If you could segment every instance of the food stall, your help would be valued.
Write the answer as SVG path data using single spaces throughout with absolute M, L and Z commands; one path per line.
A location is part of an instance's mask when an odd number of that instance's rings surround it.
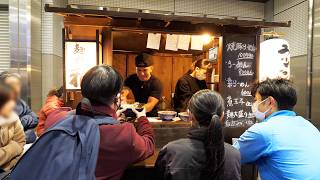
M 204 58 L 209 59 L 213 68 L 208 72 L 206 81 L 210 88 L 221 93 L 226 102 L 225 121 L 226 128 L 225 132 L 226 142 L 232 143 L 232 138 L 238 137 L 255 122 L 251 109 L 252 99 L 250 93 L 251 84 L 259 78 L 258 70 L 261 28 L 290 27 L 290 22 L 272 22 L 249 20 L 240 20 L 235 17 L 221 18 L 183 16 L 175 15 L 170 12 L 159 12 L 148 10 L 128 9 L 72 5 L 65 7 L 56 7 L 46 4 L 45 11 L 57 13 L 64 17 L 64 27 L 62 31 L 64 56 L 64 75 L 65 101 L 67 105 L 74 108 L 81 99 L 80 86 L 81 76 L 91 67 L 98 64 L 108 64 L 118 70 L 122 76 L 126 77 L 135 72 L 135 66 L 134 59 L 139 52 L 146 52 L 151 55 L 154 62 L 154 75 L 159 78 L 163 85 L 163 110 L 172 110 L 172 100 L 176 83 L 179 78 L 189 70 L 193 61 Z M 124 179 L 147 179 L 151 179 L 155 160 L 159 149 L 168 142 L 185 136 L 191 124 L 176 117 L 173 121 L 160 121 L 156 118 L 150 117 L 151 122 L 155 130 L 157 151 L 155 155 L 143 162 L 137 164 L 125 174 Z M 242 171 L 243 179 L 256 179 L 256 172 L 252 166 L 243 166 Z M 144 178 L 139 175 L 139 171 L 144 171 Z

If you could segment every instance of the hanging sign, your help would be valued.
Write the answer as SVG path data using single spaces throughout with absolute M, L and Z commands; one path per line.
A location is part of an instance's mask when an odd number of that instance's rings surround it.
M 260 44 L 260 52 L 259 73 L 259 80 L 262 81 L 268 78 L 273 79 L 275 78 L 279 78 L 290 79 L 290 51 L 289 44 L 286 40 L 282 39 L 271 39 L 265 41 Z

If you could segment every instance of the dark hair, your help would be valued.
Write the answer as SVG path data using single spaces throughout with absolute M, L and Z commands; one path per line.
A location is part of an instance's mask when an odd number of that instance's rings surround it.
M 47 97 L 56 96 L 60 98 L 61 97 L 62 97 L 64 91 L 62 86 L 58 89 L 56 89 L 56 88 L 49 91 L 48 95 L 47 96 Z
M 220 94 L 214 91 L 208 90 L 201 90 L 193 95 L 189 102 L 188 109 L 192 113 L 194 117 L 201 127 L 207 128 L 207 134 L 205 138 L 204 142 L 206 153 L 206 164 L 202 171 L 201 176 L 202 180 L 206 179 L 210 180 L 215 179 L 223 179 L 224 167 L 225 154 L 224 149 L 224 144 L 223 125 L 219 118 L 223 115 L 224 107 L 224 101 Z
M 293 84 L 291 81 L 284 79 L 281 78 L 277 79 L 266 79 L 266 80 L 259 83 L 255 83 L 251 91 L 251 94 L 254 98 L 257 92 L 262 96 L 262 99 L 266 99 L 270 96 L 274 98 L 277 102 L 278 110 L 293 110 L 293 109 L 297 102 L 297 96 L 295 88 L 294 89 Z
M 14 99 L 14 94 L 10 86 L 6 85 L 7 84 L 0 83 L 0 109 L 3 108 L 3 107 L 9 100 Z
M 4 72 L 0 73 L 0 82 L 5 83 L 5 80 L 9 77 L 14 77 L 20 80 L 21 82 L 21 77 L 18 73 L 14 73 L 6 71 L 2 71 Z
M 81 83 L 81 90 L 83 97 L 84 97 L 90 100 L 90 102 L 94 105 L 106 105 L 112 103 L 114 99 L 120 91 L 123 85 L 123 80 L 121 76 L 116 70 L 109 66 L 105 65 L 100 65 L 92 68 L 83 76 Z
M 203 66 L 205 66 L 209 64 L 209 63 L 208 59 L 199 59 L 201 60 L 196 60 L 193 64 L 192 66 L 194 70 L 197 66 L 199 68 L 203 68 Z

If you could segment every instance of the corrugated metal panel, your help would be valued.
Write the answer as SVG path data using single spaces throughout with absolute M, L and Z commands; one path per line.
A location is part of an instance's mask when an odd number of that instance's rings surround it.
M 246 1 L 232 0 L 191 0 L 187 1 L 183 0 L 148 0 L 150 1 L 142 0 L 110 0 L 106 1 L 102 0 L 69 0 L 68 3 L 71 4 L 102 6 L 116 7 L 125 8 L 146 9 L 153 10 L 174 12 L 178 15 L 194 16 L 198 16 L 201 14 L 209 14 L 208 18 L 209 17 L 215 17 L 214 15 L 232 16 L 243 17 L 257 18 L 264 19 L 264 3 L 259 3 Z
M 294 6 L 307 0 L 274 0 L 274 13 L 277 14 L 288 9 L 289 8 Z
M 9 24 L 8 15 L 8 11 L 1 11 L 0 9 L 0 72 L 8 70 L 10 67 L 10 54 L 9 37 Z
M 298 56 L 307 54 L 308 24 L 308 1 L 305 1 L 305 2 L 290 8 L 274 16 L 274 20 L 277 21 L 292 21 L 291 26 L 290 28 L 275 28 L 276 32 L 281 32 L 285 34 L 284 39 L 285 39 L 289 42 L 292 56 Z

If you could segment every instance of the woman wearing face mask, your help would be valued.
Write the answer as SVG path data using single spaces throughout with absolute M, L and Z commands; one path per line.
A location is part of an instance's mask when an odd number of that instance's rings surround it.
M 21 123 L 17 114 L 15 114 L 14 109 L 16 104 L 14 94 L 10 87 L 2 84 L 0 84 L 0 178 L 5 174 L 16 164 L 20 157 L 23 151 L 23 148 L 26 142 L 24 131 Z
M 201 90 L 191 97 L 188 107 L 189 113 L 194 127 L 188 132 L 188 138 L 178 140 L 168 143 L 160 152 L 156 164 L 157 176 L 159 180 L 211 180 L 240 180 L 241 176 L 240 153 L 230 145 L 225 143 L 224 142 L 222 119 L 224 114 L 224 100 L 218 93 L 210 90 Z
M 174 101 L 174 105 L 175 111 L 180 112 L 186 111 L 186 107 L 189 101 L 193 94 L 200 90 L 208 88 L 205 81 L 206 77 L 207 70 L 210 65 L 209 61 L 206 59 L 202 59 L 194 62 L 191 70 L 190 70 L 178 80 L 175 89 Z

